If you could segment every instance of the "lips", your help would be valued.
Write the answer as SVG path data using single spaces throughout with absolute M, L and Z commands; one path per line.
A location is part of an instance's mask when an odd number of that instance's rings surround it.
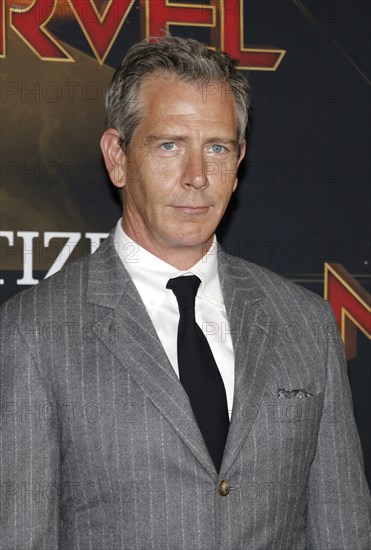
M 205 205 L 189 204 L 185 204 L 183 205 L 172 205 L 173 207 L 178 208 L 199 209 L 204 209 L 209 207 L 211 205 Z
M 185 205 L 177 205 L 173 207 L 178 211 L 183 213 L 192 214 L 197 214 L 206 212 L 208 210 L 209 206 L 205 206 Z

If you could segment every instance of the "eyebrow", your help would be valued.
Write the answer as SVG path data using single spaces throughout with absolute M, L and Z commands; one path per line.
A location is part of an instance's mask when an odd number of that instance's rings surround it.
M 182 135 L 164 134 L 151 134 L 153 135 L 146 136 L 144 141 L 146 142 L 144 143 L 149 143 L 157 141 L 186 141 L 187 139 L 186 137 Z

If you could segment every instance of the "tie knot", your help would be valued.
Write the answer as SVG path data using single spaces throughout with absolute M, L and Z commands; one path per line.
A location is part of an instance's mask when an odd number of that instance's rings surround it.
M 182 276 L 171 279 L 167 283 L 166 287 L 172 290 L 178 301 L 179 311 L 187 307 L 191 307 L 194 308 L 195 300 L 196 295 L 201 281 L 196 275 L 192 275 L 190 276 Z

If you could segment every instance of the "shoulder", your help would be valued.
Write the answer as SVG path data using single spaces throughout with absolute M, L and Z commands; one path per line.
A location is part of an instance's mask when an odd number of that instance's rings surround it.
M 49 316 L 51 312 L 56 316 L 63 310 L 73 313 L 79 303 L 86 302 L 88 291 L 88 283 L 91 276 L 99 277 L 99 271 L 103 272 L 107 263 L 112 262 L 112 257 L 117 256 L 113 239 L 114 229 L 94 252 L 78 259 L 65 266 L 59 271 L 48 278 L 41 281 L 34 286 L 15 295 L 0 307 L 1 318 L 7 317 L 7 319 L 19 317 L 30 322 L 34 319 Z
M 31 287 L 18 293 L 11 298 L 0 307 L 1 321 L 27 322 L 32 324 L 36 317 L 41 318 L 51 310 L 55 311 L 62 307 L 63 302 L 67 300 L 72 302 L 82 298 L 86 291 L 86 286 L 84 283 L 87 277 L 88 266 L 91 255 L 76 260 L 48 278 L 43 280 Z
M 67 315 L 72 316 L 77 314 L 79 303 L 86 302 L 88 288 L 89 272 L 107 257 L 107 251 L 111 245 L 109 236 L 93 254 L 89 254 L 69 264 L 50 277 L 41 281 L 33 287 L 18 293 L 0 307 L 0 318 L 2 322 L 33 326 L 31 325 L 49 318 L 59 319 L 63 311 Z
M 239 277 L 244 280 L 249 279 L 264 297 L 266 298 L 267 304 L 271 304 L 271 308 L 278 307 L 282 310 L 290 311 L 300 310 L 307 313 L 314 312 L 324 315 L 331 315 L 331 308 L 328 303 L 319 295 L 309 290 L 287 278 L 268 269 L 254 263 L 221 251 L 219 261 L 225 262 L 228 267 L 228 271 L 234 275 L 237 286 Z

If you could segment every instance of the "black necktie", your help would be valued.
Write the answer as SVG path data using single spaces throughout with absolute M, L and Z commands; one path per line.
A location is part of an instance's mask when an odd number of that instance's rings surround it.
M 212 459 L 218 472 L 219 472 L 229 426 L 229 419 L 225 389 L 221 376 L 206 338 L 195 319 L 195 299 L 199 285 L 201 281 L 197 276 L 182 276 L 168 280 L 167 287 L 173 291 L 177 299 L 180 315 L 178 329 L 177 349 L 179 373 L 181 382 L 188 395 L 194 414 Z

